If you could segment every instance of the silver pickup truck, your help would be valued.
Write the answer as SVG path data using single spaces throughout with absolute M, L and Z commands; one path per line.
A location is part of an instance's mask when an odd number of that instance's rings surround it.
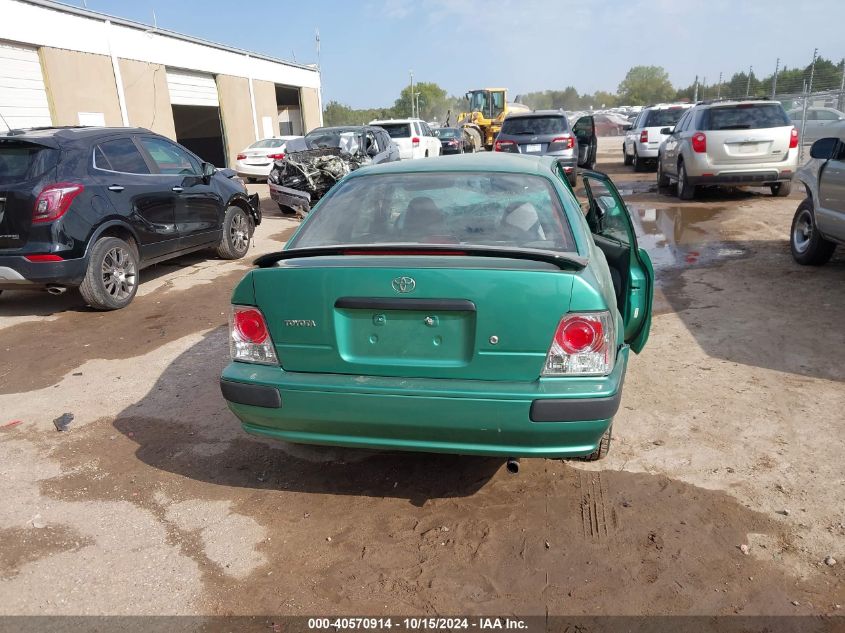
M 805 187 L 808 195 L 799 205 L 792 222 L 791 233 L 791 249 L 794 259 L 801 265 L 822 265 L 830 259 L 838 243 L 845 245 L 845 121 L 830 127 L 826 136 L 813 143 L 810 151 L 811 159 L 797 171 L 796 177 Z

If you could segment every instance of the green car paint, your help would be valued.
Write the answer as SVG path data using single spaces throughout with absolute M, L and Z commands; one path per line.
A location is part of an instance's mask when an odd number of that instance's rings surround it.
M 647 254 L 639 249 L 627 209 L 609 179 L 598 172 L 582 172 L 591 206 L 585 215 L 561 171 L 552 159 L 488 154 L 402 162 L 364 168 L 350 174 L 319 202 L 284 250 L 296 249 L 297 238 L 345 182 L 386 174 L 489 172 L 538 175 L 548 182 L 559 199 L 579 257 L 587 260 L 584 269 L 565 270 L 543 261 L 471 256 L 342 254 L 285 259 L 272 266 L 251 270 L 233 291 L 232 304 L 258 307 L 263 313 L 281 367 L 233 361 L 223 370 L 222 381 L 228 385 L 268 388 L 279 394 L 280 406 L 256 406 L 231 397 L 227 402 L 247 432 L 292 442 L 370 448 L 510 456 L 570 457 L 592 453 L 611 423 L 620 396 L 630 348 L 639 353 L 647 340 L 651 314 L 653 271 Z M 609 310 L 615 320 L 616 358 L 612 371 L 606 376 L 541 376 L 557 323 L 569 312 L 592 312 Z M 462 302 L 443 310 L 378 307 L 370 310 L 342 303 L 347 298 L 405 299 L 392 288 L 393 281 L 405 277 L 415 279 L 414 300 Z M 542 401 L 584 413 L 584 419 L 533 419 Z M 607 200 L 596 202 L 593 191 L 601 188 Z M 608 262 L 617 267 L 616 287 Z

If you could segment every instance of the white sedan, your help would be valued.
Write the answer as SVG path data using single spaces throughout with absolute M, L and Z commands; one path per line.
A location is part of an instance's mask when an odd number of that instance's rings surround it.
M 302 138 L 301 136 L 280 136 L 259 140 L 252 144 L 237 155 L 235 169 L 239 176 L 250 181 L 267 179 L 275 161 L 284 158 L 287 142 L 293 139 Z

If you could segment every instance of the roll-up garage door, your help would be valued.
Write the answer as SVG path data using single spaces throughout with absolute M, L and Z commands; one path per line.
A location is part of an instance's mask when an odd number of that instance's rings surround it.
M 214 77 L 210 75 L 185 71 L 167 69 L 167 80 L 171 104 L 176 105 L 205 106 L 219 107 L 219 103 L 216 83 Z
M 0 42 L 0 116 L 0 130 L 45 126 L 52 125 L 45 85 L 37 50 L 33 48 L 15 46 Z

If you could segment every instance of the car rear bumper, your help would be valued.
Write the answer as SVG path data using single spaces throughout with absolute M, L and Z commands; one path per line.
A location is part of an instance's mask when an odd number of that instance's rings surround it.
M 657 159 L 659 150 L 660 142 L 644 143 L 637 141 L 635 144 L 636 151 L 639 158 L 652 159 Z
M 220 387 L 228 404 L 248 433 L 299 443 L 366 448 L 485 455 L 555 457 L 581 456 L 595 451 L 619 406 L 628 354 L 627 346 L 620 351 L 613 373 L 605 377 L 541 379 L 528 384 L 463 380 L 390 378 L 327 374 L 288 373 L 276 367 L 231 362 L 223 371 Z
M 698 185 L 720 185 L 747 186 L 762 185 L 784 181 L 792 180 L 793 172 L 784 173 L 778 170 L 761 170 L 759 171 L 724 171 L 711 174 L 695 176 L 688 176 L 689 184 Z
M 30 262 L 23 256 L 0 256 L 0 289 L 14 289 L 37 288 L 50 285 L 77 286 L 81 283 L 86 271 L 87 262 L 85 258 L 70 259 L 57 262 Z
M 274 163 L 272 162 L 266 165 L 250 165 L 238 160 L 236 163 L 235 170 L 240 177 L 262 178 L 260 177 L 266 178 L 272 169 Z
M 303 213 L 309 213 L 311 206 L 311 197 L 309 193 L 293 189 L 272 183 L 268 183 L 271 199 L 278 204 L 282 205 Z

